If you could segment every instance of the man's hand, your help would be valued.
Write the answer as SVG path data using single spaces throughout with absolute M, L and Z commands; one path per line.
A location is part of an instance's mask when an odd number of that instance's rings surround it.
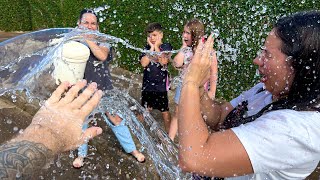
M 87 83 L 85 80 L 80 81 L 70 88 L 70 84 L 66 82 L 62 83 L 53 93 L 52 95 L 39 110 L 34 117 L 31 124 L 25 129 L 24 133 L 17 137 L 12 141 L 18 141 L 25 140 L 43 144 L 54 153 L 57 153 L 77 148 L 80 145 L 92 138 L 102 133 L 102 129 L 99 127 L 92 127 L 83 132 L 82 131 L 82 125 L 87 116 L 89 115 L 98 104 L 102 96 L 102 91 L 97 89 L 97 83 L 90 83 L 87 88 L 79 95 L 79 91 L 85 87 Z

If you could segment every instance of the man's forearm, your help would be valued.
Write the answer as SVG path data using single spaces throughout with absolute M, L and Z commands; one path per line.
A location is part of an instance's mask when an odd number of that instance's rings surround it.
M 0 147 L 0 179 L 15 179 L 21 177 L 24 179 L 30 179 L 34 173 L 38 171 L 45 167 L 47 163 L 49 163 L 53 156 L 53 152 L 42 144 L 24 140 L 24 141 L 9 142 L 1 146 Z

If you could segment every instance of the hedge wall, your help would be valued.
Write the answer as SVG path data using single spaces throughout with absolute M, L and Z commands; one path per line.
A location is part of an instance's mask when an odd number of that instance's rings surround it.
M 256 67 L 252 64 L 252 60 L 262 45 L 267 32 L 272 28 L 272 24 L 279 16 L 290 14 L 294 12 L 313 9 L 320 7 L 320 1 L 288 0 L 277 1 L 273 0 L 250 1 L 244 0 L 230 0 L 226 1 L 210 0 L 184 1 L 186 0 L 157 0 L 153 1 L 145 0 L 86 0 L 1 0 L 0 7 L 3 11 L 0 16 L 0 30 L 11 31 L 31 31 L 45 28 L 60 27 L 75 27 L 79 12 L 84 8 L 96 8 L 100 7 L 100 17 L 103 21 L 99 24 L 101 32 L 115 36 L 124 39 L 128 42 L 136 47 L 142 48 L 146 43 L 146 36 L 143 32 L 146 25 L 151 22 L 160 22 L 164 27 L 165 41 L 169 42 L 173 45 L 175 49 L 179 49 L 181 45 L 181 33 L 184 23 L 191 18 L 196 17 L 202 20 L 206 25 L 208 34 L 214 29 L 220 30 L 220 35 L 216 42 L 216 46 L 219 53 L 219 66 L 220 80 L 218 89 L 224 91 L 218 91 L 218 95 L 229 99 L 239 94 L 239 92 L 244 90 L 256 83 L 255 72 Z M 142 69 L 139 63 L 138 57 L 140 53 L 119 45 L 117 48 L 120 57 L 115 63 L 124 68 L 134 72 L 140 73 Z M 171 68 L 172 75 L 178 73 Z

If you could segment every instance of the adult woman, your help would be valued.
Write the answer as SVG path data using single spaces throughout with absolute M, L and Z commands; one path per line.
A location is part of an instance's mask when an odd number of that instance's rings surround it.
M 90 56 L 85 68 L 84 78 L 89 82 L 96 82 L 99 90 L 100 89 L 104 91 L 113 89 L 110 72 L 108 67 L 109 63 L 112 59 L 112 56 L 110 52 L 111 46 L 107 43 L 96 43 L 92 36 L 85 36 L 85 44 L 89 47 L 90 51 Z M 106 113 L 107 117 L 103 116 L 106 122 L 111 128 L 115 134 L 119 142 L 126 152 L 132 154 L 139 162 L 143 162 L 145 158 L 143 154 L 137 150 L 128 128 L 125 124 L 125 121 L 120 121 L 122 120 L 121 115 L 113 115 Z M 93 10 L 84 9 L 80 13 L 78 24 L 79 28 L 87 29 L 91 31 L 95 31 L 99 30 L 99 24 L 98 26 L 97 16 Z M 83 166 L 84 158 L 87 156 L 88 146 L 85 142 L 78 150 L 78 157 L 74 160 L 73 165 L 74 167 L 79 168 Z M 88 124 L 85 123 L 83 126 L 84 131 L 88 126 Z
M 255 64 L 259 66 L 259 71 L 262 76 L 261 81 L 265 84 L 266 90 L 273 95 L 273 102 L 259 112 L 254 121 L 223 131 L 210 134 L 200 112 L 200 101 L 205 98 L 206 93 L 202 96 L 199 89 L 208 78 L 211 63 L 217 63 L 212 47 L 214 39 L 210 36 L 204 46 L 200 44 L 184 78 L 181 98 L 179 108 L 179 130 L 180 147 L 179 151 L 180 163 L 182 169 L 203 175 L 224 177 L 241 176 L 245 179 L 302 179 L 309 175 L 316 167 L 320 159 L 320 144 L 318 140 L 320 123 L 319 103 L 320 79 L 320 13 L 316 11 L 303 12 L 282 18 L 278 21 L 266 39 L 261 55 L 254 60 Z M 219 117 L 225 117 L 218 105 L 213 105 L 211 113 L 218 122 L 224 122 Z

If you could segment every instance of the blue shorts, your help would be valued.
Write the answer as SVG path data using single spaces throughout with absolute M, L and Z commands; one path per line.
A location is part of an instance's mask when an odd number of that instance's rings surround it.
M 176 89 L 174 98 L 174 102 L 177 104 L 179 104 L 180 97 L 181 95 L 182 83 L 179 83 L 176 87 Z

